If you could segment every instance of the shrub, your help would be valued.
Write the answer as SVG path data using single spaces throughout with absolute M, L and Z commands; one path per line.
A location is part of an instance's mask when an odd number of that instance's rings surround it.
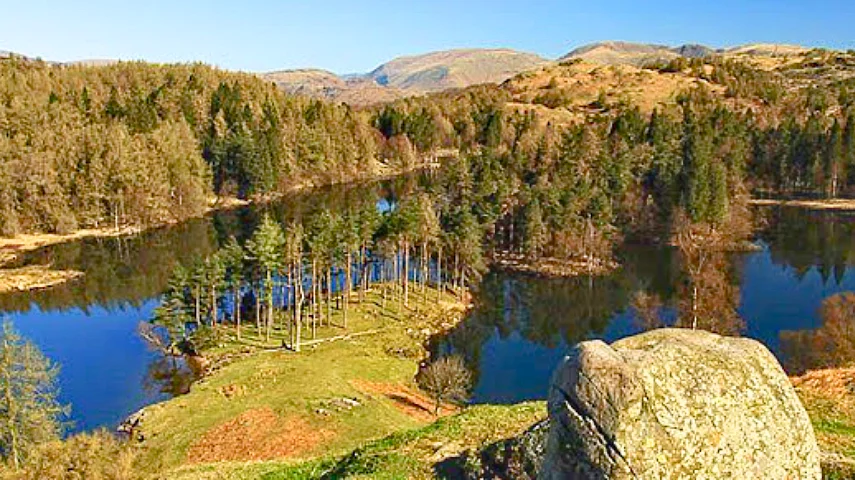
M 438 415 L 441 404 L 446 401 L 455 402 L 464 402 L 468 399 L 472 381 L 471 375 L 460 356 L 442 357 L 430 364 L 421 371 L 417 379 L 420 387 L 429 393 L 435 401 L 435 415 Z

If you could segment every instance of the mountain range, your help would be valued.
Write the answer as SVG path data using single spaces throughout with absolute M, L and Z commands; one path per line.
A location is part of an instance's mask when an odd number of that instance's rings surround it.
M 313 69 L 286 70 L 260 74 L 287 92 L 361 105 L 386 102 L 397 98 L 465 87 L 482 83 L 501 83 L 521 73 L 538 69 L 552 64 L 577 60 L 595 64 L 641 66 L 652 63 L 669 61 L 680 57 L 693 58 L 713 55 L 783 57 L 805 53 L 808 48 L 793 45 L 771 44 L 752 44 L 723 49 L 717 49 L 697 44 L 687 44 L 675 47 L 653 44 L 610 41 L 590 44 L 575 49 L 554 61 L 529 53 L 506 49 L 469 49 L 449 50 L 396 58 L 364 74 L 340 76 L 328 71 Z
M 275 83 L 283 90 L 289 93 L 348 103 L 354 105 L 367 105 L 386 102 L 404 97 L 460 88 L 483 83 L 501 83 L 522 73 L 553 65 L 576 60 L 594 64 L 641 66 L 652 63 L 665 62 L 681 57 L 692 58 L 713 55 L 732 56 L 785 57 L 803 54 L 810 49 L 800 46 L 776 44 L 750 44 L 724 49 L 718 49 L 696 44 L 687 44 L 675 47 L 655 44 L 614 41 L 607 41 L 586 45 L 575 49 L 555 60 L 550 60 L 535 54 L 508 49 L 455 49 L 395 58 L 366 73 L 343 75 L 320 69 L 296 69 L 259 73 L 261 77 Z M 64 64 L 96 66 L 111 64 L 114 60 L 81 60 Z M 0 50 L 0 58 L 14 56 L 25 59 L 30 57 Z

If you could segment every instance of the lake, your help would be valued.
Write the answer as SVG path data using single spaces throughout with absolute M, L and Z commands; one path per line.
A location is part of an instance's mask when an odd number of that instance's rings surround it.
M 235 209 L 127 238 L 88 239 L 47 247 L 23 255 L 18 263 L 39 263 L 85 271 L 83 278 L 48 290 L 0 295 L 0 312 L 60 366 L 61 401 L 72 405 L 73 432 L 115 426 L 127 415 L 146 405 L 187 390 L 193 374 L 180 362 L 171 362 L 148 348 L 137 332 L 138 325 L 150 319 L 174 267 L 214 252 L 231 234 L 245 239 L 260 218 L 261 211 L 268 211 L 281 221 L 304 217 L 319 209 L 371 202 L 383 209 L 431 180 L 417 174 L 390 181 L 331 187 L 291 196 L 264 207 Z M 446 336 L 433 341 L 435 351 L 461 353 L 475 372 L 474 402 L 509 402 L 544 398 L 550 373 L 571 344 L 591 337 L 612 340 L 641 331 L 629 303 L 634 292 L 642 288 L 663 298 L 662 318 L 672 319 L 681 276 L 675 253 L 668 248 L 628 247 L 619 252 L 623 267 L 613 274 L 601 278 L 541 279 L 496 272 L 487 273 L 475 291 L 477 308 L 470 317 Z M 780 332 L 815 329 L 822 326 L 817 311 L 823 299 L 840 291 L 855 290 L 855 216 L 841 213 L 814 213 L 791 209 L 765 210 L 766 221 L 756 237 L 763 250 L 730 257 L 730 276 L 739 287 L 739 311 L 747 324 L 743 334 L 763 341 L 786 363 L 798 356 L 799 342 L 810 335 L 795 335 L 783 349 Z
M 572 345 L 585 339 L 602 339 L 608 342 L 644 331 L 631 305 L 633 293 L 640 290 L 654 293 L 664 301 L 661 316 L 666 324 L 673 321 L 677 313 L 674 306 L 683 280 L 675 249 L 637 246 L 624 248 L 620 253 L 622 268 L 608 276 L 565 279 L 545 279 L 493 271 L 486 275 L 475 294 L 475 309 L 470 317 L 445 336 L 435 339 L 432 349 L 436 355 L 461 354 L 473 372 L 475 381 L 472 401 L 476 403 L 515 403 L 527 400 L 545 399 L 551 372 Z M 855 358 L 847 341 L 840 342 L 839 351 L 833 351 L 826 343 L 816 348 L 817 332 L 824 325 L 818 311 L 824 299 L 837 293 L 855 290 L 855 214 L 839 212 L 813 212 L 789 208 L 759 210 L 763 225 L 757 233 L 758 252 L 731 254 L 728 264 L 729 280 L 738 287 L 737 311 L 744 320 L 742 335 L 760 340 L 776 354 L 790 373 L 798 373 L 807 368 L 832 364 L 839 358 Z

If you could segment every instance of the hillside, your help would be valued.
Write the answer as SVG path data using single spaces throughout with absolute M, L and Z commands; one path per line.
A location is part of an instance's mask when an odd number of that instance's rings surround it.
M 545 64 L 548 61 L 536 55 L 507 49 L 463 49 L 435 52 L 423 55 L 400 57 L 382 65 L 367 75 L 379 84 L 399 88 L 409 93 L 421 93 L 458 88 L 484 83 L 499 83 L 519 73 Z
M 650 113 L 653 109 L 675 104 L 679 93 L 694 86 L 702 84 L 709 86 L 716 94 L 724 94 L 724 88 L 679 72 L 667 73 L 644 69 L 630 65 L 604 65 L 587 61 L 571 61 L 545 67 L 511 79 L 501 86 L 511 94 L 512 100 L 509 106 L 518 111 L 537 111 L 542 117 L 558 123 L 567 123 L 584 120 L 588 115 L 603 112 L 611 105 L 629 104 L 638 106 L 642 112 Z
M 848 102 L 850 85 L 855 77 L 855 56 L 848 52 L 783 45 L 753 44 L 725 49 L 713 50 L 700 45 L 687 45 L 675 47 L 619 42 L 602 42 L 577 49 L 563 57 L 560 61 L 519 75 L 505 82 L 501 88 L 510 94 L 509 107 L 514 111 L 537 112 L 540 118 L 555 123 L 571 123 L 581 121 L 593 114 L 603 114 L 626 105 L 635 105 L 645 114 L 675 106 L 681 94 L 696 87 L 703 87 L 706 91 L 737 110 L 751 109 L 769 122 L 791 115 L 802 118 L 811 112 L 804 107 L 807 100 L 819 109 L 824 105 L 833 113 L 845 110 L 845 105 L 833 105 L 834 91 L 842 90 L 841 102 Z
M 712 56 L 770 57 L 779 58 L 802 56 L 808 53 L 810 49 L 795 45 L 760 43 L 747 44 L 728 48 L 717 49 L 698 44 L 686 44 L 674 47 L 665 45 L 616 41 L 604 41 L 590 44 L 577 48 L 560 58 L 559 63 L 571 60 L 581 60 L 593 63 L 609 65 L 626 65 L 641 66 L 670 61 L 680 57 L 689 58 L 700 58 Z
M 285 70 L 264 74 L 264 78 L 273 82 L 286 93 L 339 101 L 356 105 L 386 102 L 401 98 L 405 94 L 397 89 L 380 85 L 371 79 L 359 76 L 360 77 L 345 78 L 328 71 L 317 69 L 300 69 L 298 70 Z
M 726 58 L 738 60 L 763 69 L 771 69 L 801 61 L 812 51 L 808 48 L 792 45 L 756 43 L 726 48 L 715 48 L 698 44 L 685 44 L 676 46 L 618 41 L 604 41 L 581 46 L 552 62 L 537 55 L 508 49 L 456 49 L 396 58 L 379 66 L 369 73 L 346 76 L 340 76 L 328 71 L 316 69 L 301 69 L 277 71 L 261 74 L 263 78 L 276 83 L 284 92 L 358 105 L 369 105 L 389 102 L 404 97 L 457 89 L 484 83 L 501 83 L 518 75 L 544 68 L 548 71 L 555 67 L 555 63 L 583 62 L 587 64 L 641 68 L 665 64 L 680 59 Z M 665 89 L 673 88 L 679 90 L 686 86 L 687 81 L 676 81 L 672 78 L 664 82 L 656 80 L 653 95 L 659 99 Z M 635 87 L 644 87 L 644 82 L 634 82 Z M 579 97 L 588 96 L 584 87 Z M 585 87 L 592 82 L 583 81 Z M 625 85 L 615 85 L 621 90 Z
M 383 64 L 366 74 L 342 77 L 327 71 L 314 69 L 287 70 L 265 73 L 262 77 L 275 83 L 285 92 L 345 102 L 356 105 L 365 105 L 386 102 L 402 97 L 460 88 L 483 83 L 499 83 L 520 73 L 548 63 L 548 61 L 536 55 L 507 49 L 462 49 L 434 52 L 422 55 L 400 57 Z
M 630 65 L 641 66 L 648 63 L 671 60 L 682 55 L 670 47 L 662 45 L 613 41 L 608 41 L 586 45 L 573 50 L 558 60 L 561 62 L 578 59 L 593 63 L 612 65 Z

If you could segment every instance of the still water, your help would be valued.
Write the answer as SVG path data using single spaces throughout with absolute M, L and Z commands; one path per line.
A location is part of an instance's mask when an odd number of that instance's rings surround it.
M 472 400 L 477 403 L 510 403 L 545 398 L 551 371 L 575 342 L 596 338 L 611 341 L 643 331 L 630 304 L 633 294 L 640 289 L 653 293 L 663 300 L 661 315 L 666 324 L 675 320 L 680 281 L 685 282 L 674 249 L 647 247 L 627 247 L 620 254 L 623 267 L 612 275 L 598 278 L 540 279 L 521 275 L 492 272 L 485 277 L 475 295 L 475 308 L 471 316 L 446 336 L 436 339 L 432 347 L 436 354 L 461 354 L 474 373 L 475 385 Z M 818 351 L 829 348 L 828 342 L 816 349 L 817 332 L 827 333 L 818 311 L 824 299 L 840 292 L 855 291 L 855 217 L 850 213 L 822 213 L 791 209 L 759 211 L 764 227 L 757 232 L 758 251 L 731 255 L 728 264 L 729 281 L 738 286 L 737 310 L 746 325 L 741 334 L 760 340 L 772 350 L 791 373 L 798 373 L 807 368 L 834 365 L 834 360 L 855 358 L 851 351 Z M 844 339 L 837 348 L 844 350 L 854 339 Z
M 143 406 L 185 391 L 190 378 L 187 369 L 150 351 L 137 333 L 138 324 L 149 320 L 174 267 L 212 253 L 232 235 L 245 239 L 259 219 L 262 208 L 243 208 L 122 239 L 90 239 L 44 248 L 22 256 L 20 263 L 43 263 L 86 272 L 80 280 L 45 291 L 0 295 L 0 316 L 6 317 L 62 368 L 59 379 L 62 401 L 72 406 L 73 431 L 116 426 L 123 418 Z M 629 303 L 633 293 L 640 288 L 658 294 L 666 304 L 661 316 L 672 319 L 681 275 L 674 253 L 667 248 L 629 247 L 620 252 L 624 268 L 603 278 L 539 279 L 493 272 L 485 276 L 476 292 L 476 308 L 472 315 L 446 337 L 434 339 L 433 349 L 463 354 L 476 376 L 474 402 L 507 402 L 543 398 L 550 373 L 571 344 L 587 338 L 615 339 L 640 331 Z M 781 331 L 801 331 L 822 326 L 816 311 L 824 298 L 840 291 L 855 290 L 855 242 L 853 217 L 845 214 L 813 214 L 796 210 L 768 210 L 766 225 L 757 235 L 763 250 L 731 257 L 732 279 L 739 287 L 739 311 L 747 323 L 743 334 L 762 340 L 786 362 L 787 353 L 781 347 Z M 264 207 L 281 221 L 306 217 L 320 209 L 364 204 L 389 205 L 430 181 L 419 175 L 387 182 L 333 187 L 294 196 Z

